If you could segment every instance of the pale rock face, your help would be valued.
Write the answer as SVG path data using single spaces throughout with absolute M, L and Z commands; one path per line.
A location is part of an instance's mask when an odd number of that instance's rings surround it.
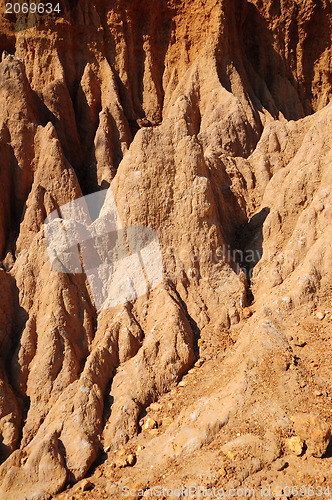
M 148 482 L 158 478 L 174 459 L 184 460 L 208 446 L 222 432 L 228 436 L 224 444 L 225 456 L 239 455 L 239 466 L 253 474 L 280 456 L 279 427 L 286 433 L 287 419 L 301 407 L 312 413 L 311 403 L 301 391 L 288 338 L 292 315 L 329 300 L 332 256 L 331 89 L 331 11 L 329 3 L 300 2 L 212 0 L 200 1 L 103 2 L 96 0 L 68 7 L 58 19 L 15 32 L 12 20 L 0 15 L 0 49 L 5 51 L 0 64 L 0 299 L 0 496 L 4 498 L 47 498 L 61 491 L 68 482 L 83 479 L 103 448 L 113 452 L 136 438 L 145 409 L 175 387 L 197 360 L 221 334 L 222 347 L 214 373 L 200 364 L 204 374 L 191 393 L 186 381 L 179 387 L 188 392 L 188 401 L 163 433 L 158 429 L 142 449 L 130 478 Z M 98 308 L 91 283 L 84 273 L 59 273 L 48 258 L 45 217 L 99 189 L 108 189 L 104 203 L 91 224 L 98 235 L 115 202 L 118 228 L 141 226 L 156 232 L 162 263 L 162 280 L 123 304 L 111 297 L 108 308 Z M 328 430 L 320 423 L 319 432 L 311 434 L 310 454 L 321 456 L 328 440 Z M 253 417 L 267 430 L 259 438 L 248 431 L 235 440 L 236 427 Z M 110 498 L 118 498 L 121 479 L 109 489 Z M 73 228 L 76 221 L 68 215 L 66 223 Z M 106 294 L 113 282 L 106 276 Z M 254 297 L 253 311 L 247 309 Z

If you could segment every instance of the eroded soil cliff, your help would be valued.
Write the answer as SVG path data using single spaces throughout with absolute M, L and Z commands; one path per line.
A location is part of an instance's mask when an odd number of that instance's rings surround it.
M 258 499 L 261 487 L 269 487 L 272 499 L 282 486 L 329 487 L 332 460 L 329 448 L 332 396 L 330 369 L 332 330 L 332 175 L 331 38 L 332 8 L 329 0 L 158 0 L 90 1 L 63 2 L 61 14 L 51 19 L 1 15 L 0 111 L 0 344 L 0 498 L 47 499 L 92 473 L 90 483 L 80 483 L 70 498 L 120 498 L 123 485 L 142 491 L 159 484 L 167 488 L 192 486 L 254 489 Z M 85 273 L 61 273 L 51 268 L 44 228 L 45 218 L 64 204 L 102 189 L 108 189 L 96 226 L 115 201 L 122 226 L 143 226 L 155 229 L 162 249 L 164 281 L 141 297 L 112 308 L 98 310 Z

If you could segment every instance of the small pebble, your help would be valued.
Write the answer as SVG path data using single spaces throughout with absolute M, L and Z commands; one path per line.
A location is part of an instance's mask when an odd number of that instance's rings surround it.
M 149 406 L 148 411 L 157 411 L 161 410 L 162 407 L 160 403 L 156 402 L 153 403 Z
M 84 479 L 75 489 L 75 493 L 81 491 L 86 491 L 90 490 L 94 488 L 94 484 L 88 479 Z
M 200 367 L 204 364 L 204 359 L 201 358 L 197 360 L 195 364 L 195 366 L 199 368 Z
M 306 341 L 303 338 L 299 337 L 295 337 L 294 340 L 294 344 L 299 347 L 303 347 L 306 345 Z
M 271 468 L 272 469 L 276 471 L 281 471 L 288 467 L 288 462 L 283 459 L 277 459 L 276 461 L 272 463 Z
M 87 479 L 83 481 L 82 484 L 81 489 L 82 487 L 82 491 L 86 491 L 90 490 L 94 488 L 94 484 L 89 480 Z
M 157 422 L 153 419 L 154 418 L 148 417 L 145 421 L 142 426 L 142 430 L 144 431 L 146 430 L 155 429 L 157 426 Z
M 249 307 L 245 307 L 247 308 L 244 308 L 242 312 L 244 319 L 247 319 L 252 316 L 252 312 L 250 308 Z
M 223 467 L 219 469 L 219 474 L 221 477 L 225 477 L 227 474 L 227 470 L 226 472 L 225 467 L 224 469 Z
M 297 436 L 293 436 L 293 437 L 286 439 L 286 443 L 291 452 L 293 452 L 296 456 L 300 456 L 302 454 L 304 445 L 304 441 L 302 440 Z
M 127 464 L 130 466 L 134 465 L 136 461 L 136 456 L 133 454 L 129 454 L 127 458 Z
M 130 454 L 126 457 L 119 457 L 116 461 L 116 467 L 123 468 L 125 467 L 134 465 L 136 461 L 136 457 L 134 454 Z

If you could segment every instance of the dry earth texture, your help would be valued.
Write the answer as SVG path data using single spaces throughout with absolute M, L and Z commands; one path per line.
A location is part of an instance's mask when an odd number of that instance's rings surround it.
M 332 148 L 332 50 L 332 8 L 330 0 L 93 0 L 63 1 L 61 14 L 53 18 L 8 16 L 1 5 L 0 122 L 0 346 L 0 499 L 9 500 L 61 498 L 118 499 L 130 487 L 128 499 L 151 495 L 152 487 L 252 488 L 251 497 L 280 498 L 291 497 L 290 488 L 304 486 L 304 498 L 319 498 L 319 488 L 331 489 L 332 455 L 329 444 L 332 415 Z M 44 218 L 59 206 L 102 188 L 108 188 L 102 213 L 113 194 L 123 226 L 138 225 L 152 227 L 158 234 L 163 257 L 164 281 L 154 289 L 127 304 L 97 311 L 85 274 L 63 274 L 52 269 L 46 250 Z

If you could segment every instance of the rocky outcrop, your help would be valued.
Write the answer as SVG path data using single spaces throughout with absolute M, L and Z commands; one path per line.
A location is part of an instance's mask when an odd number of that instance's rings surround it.
M 136 463 L 130 480 L 155 481 L 174 459 L 185 457 L 216 442 L 228 460 L 239 456 L 239 468 L 233 467 L 238 485 L 283 454 L 282 440 L 290 431 L 291 417 L 300 408 L 307 413 L 315 413 L 310 397 L 301 390 L 301 375 L 289 332 L 316 307 L 330 308 L 331 206 L 330 138 L 331 134 L 331 7 L 329 2 L 207 0 L 203 2 L 153 1 L 94 2 L 63 2 L 63 12 L 55 19 L 30 18 L 27 27 L 2 13 L 0 44 L 3 53 L 0 65 L 0 149 L 1 153 L 0 184 L 0 343 L 0 493 L 5 498 L 43 498 L 55 495 L 68 483 L 81 480 L 104 450 L 111 454 L 133 442 L 141 434 L 140 421 L 151 404 L 174 392 L 181 377 L 185 391 L 188 371 L 199 357 L 211 363 L 212 371 L 202 369 L 203 375 L 164 434 L 152 433 Z M 98 309 L 88 277 L 83 272 L 61 273 L 50 262 L 44 224 L 46 217 L 83 196 L 108 188 L 104 199 L 83 230 L 99 231 L 108 220 L 122 228 L 140 226 L 151 228 L 158 237 L 163 263 L 163 282 L 141 296 L 107 309 Z M 244 438 L 235 439 L 236 429 L 252 419 L 264 430 L 258 438 L 252 429 L 243 429 Z M 114 479 L 108 494 L 117 499 L 127 473 Z M 64 227 L 81 227 L 70 212 Z M 115 201 L 118 220 L 111 219 Z M 218 443 L 222 431 L 230 439 Z M 155 449 L 164 449 L 156 459 Z M 248 473 L 241 476 L 241 465 Z

